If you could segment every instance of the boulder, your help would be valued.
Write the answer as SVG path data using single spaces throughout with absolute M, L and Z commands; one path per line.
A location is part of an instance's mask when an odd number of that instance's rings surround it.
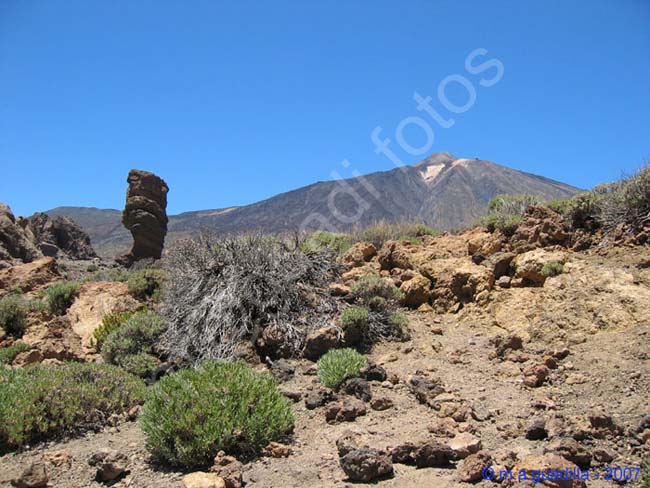
M 366 415 L 367 411 L 364 403 L 356 398 L 352 398 L 337 402 L 329 405 L 325 411 L 325 415 L 326 421 L 330 423 L 335 422 L 341 422 L 343 421 L 350 422 L 354 421 L 357 417 Z
M 234 457 L 226 455 L 224 451 L 219 451 L 214 460 L 214 464 L 210 469 L 210 473 L 214 473 L 224 481 L 225 488 L 241 488 L 243 484 L 242 474 L 243 468 L 243 464 Z
M 578 468 L 575 464 L 556 454 L 547 454 L 540 456 L 529 456 L 518 462 L 513 471 L 517 473 L 521 471 L 525 471 L 529 480 L 533 480 L 535 476 L 539 476 L 540 472 L 555 471 L 564 471 L 575 472 Z M 548 480 L 540 480 L 540 485 L 551 488 L 587 488 L 585 482 L 581 480 Z
M 567 255 L 563 252 L 554 252 L 541 249 L 536 249 L 519 255 L 514 259 L 513 264 L 515 270 L 514 279 L 511 284 L 514 286 L 542 286 L 548 278 L 541 273 L 545 265 L 552 262 L 566 263 L 567 259 Z
M 449 441 L 448 445 L 454 452 L 457 459 L 463 459 L 472 454 L 479 452 L 482 446 L 481 440 L 477 437 L 464 431 L 463 433 L 457 434 Z
M 430 442 L 422 445 L 414 452 L 413 457 L 418 468 L 435 467 L 444 467 L 449 466 L 451 461 L 456 459 L 456 456 L 453 450 L 448 446 L 435 442 Z
M 63 216 L 51 217 L 44 213 L 40 212 L 33 215 L 27 219 L 27 224 L 34 237 L 36 245 L 44 255 L 54 257 L 66 257 L 70 259 L 84 260 L 96 258 L 97 256 L 91 245 L 89 236 L 81 227 L 68 217 Z
M 22 262 L 27 263 L 42 257 L 42 252 L 34 245 L 34 238 L 24 219 L 20 219 L 17 221 L 9 206 L 0 203 L 0 268 L 5 268 Z
M 370 403 L 370 405 L 373 410 L 380 411 L 388 410 L 394 406 L 394 401 L 387 397 L 378 397 L 373 399 Z
M 6 269 L 0 269 L 0 289 L 9 290 L 7 289 L 18 288 L 23 292 L 28 292 L 35 291 L 44 286 L 56 281 L 62 280 L 62 276 L 59 272 L 56 261 L 50 257 L 44 257 L 25 264 L 19 264 Z
M 432 297 L 435 307 L 442 312 L 454 311 L 458 309 L 458 305 L 474 302 L 487 297 L 494 284 L 494 277 L 491 271 L 484 266 L 474 264 L 470 258 L 451 258 L 427 261 L 421 264 L 418 270 L 422 275 L 430 280 L 432 285 Z
M 583 469 L 587 469 L 590 467 L 592 460 L 592 455 L 584 446 L 574 439 L 570 438 L 562 438 L 552 443 L 548 448 L 548 452 L 556 453 Z
M 101 449 L 92 455 L 88 462 L 92 466 L 97 468 L 96 479 L 102 482 L 109 482 L 117 479 L 128 472 L 127 466 L 128 464 L 128 459 L 124 453 L 111 449 Z
M 183 477 L 183 488 L 226 488 L 225 481 L 221 477 L 214 473 L 200 472 L 194 472 Z
M 308 335 L 305 341 L 304 356 L 309 359 L 314 361 L 318 359 L 328 351 L 338 346 L 341 340 L 339 332 L 337 328 L 330 326 L 326 326 L 314 331 Z
M 339 387 L 339 391 L 355 397 L 365 402 L 369 402 L 372 398 L 372 393 L 368 381 L 362 378 L 354 377 L 356 378 L 350 378 L 344 381 Z
M 19 478 L 12 480 L 11 483 L 15 488 L 46 488 L 48 484 L 49 478 L 48 472 L 45 463 L 41 461 L 38 461 L 33 463 L 23 471 Z
M 127 192 L 125 208 L 122 215 L 122 223 L 131 233 L 134 241 L 131 251 L 127 254 L 118 258 L 119 262 L 128 266 L 139 260 L 148 258 L 161 259 L 167 228 L 168 218 L 166 212 L 168 187 L 164 180 L 150 172 L 135 169 L 130 171 L 127 181 L 129 185 Z
M 377 250 L 372 244 L 361 242 L 355 244 L 347 251 L 340 258 L 342 262 L 352 268 L 364 265 L 364 263 L 368 261 L 377 254 Z
M 363 482 L 367 482 L 393 474 L 393 465 L 390 457 L 386 454 L 375 449 L 367 448 L 363 448 L 350 451 L 340 459 L 340 465 L 350 481 Z
M 418 273 L 410 279 L 401 284 L 400 289 L 404 292 L 404 296 L 402 303 L 407 306 L 413 308 L 417 308 L 421 305 L 428 302 L 432 295 L 431 288 L 431 281 Z
M 119 282 L 86 282 L 80 286 L 77 298 L 68 310 L 66 315 L 70 321 L 72 329 L 80 338 L 84 352 L 89 353 L 94 352 L 91 342 L 94 331 L 101 325 L 104 315 L 114 312 L 132 312 L 139 308 L 139 303 L 129 294 L 127 283 Z
M 537 364 L 526 367 L 523 371 L 524 384 L 529 387 L 534 388 L 541 386 L 545 382 L 548 377 L 550 373 L 550 369 L 546 365 L 542 364 Z
M 492 462 L 492 458 L 486 451 L 480 451 L 473 454 L 464 459 L 458 466 L 458 477 L 461 482 L 472 483 L 480 481 L 483 477 L 484 469 L 490 466 Z
M 498 279 L 509 274 L 510 272 L 510 266 L 516 255 L 516 254 L 508 252 L 497 252 L 480 263 L 490 270 L 495 279 Z
M 391 270 L 394 268 L 407 269 L 411 269 L 413 266 L 410 258 L 410 254 L 404 245 L 398 241 L 389 240 L 385 243 L 380 250 L 377 257 L 381 270 Z
M 556 212 L 545 206 L 530 206 L 524 213 L 522 220 L 511 239 L 511 242 L 518 253 L 537 248 L 555 245 L 566 246 L 570 243 L 571 234 L 570 229 L 563 216 Z

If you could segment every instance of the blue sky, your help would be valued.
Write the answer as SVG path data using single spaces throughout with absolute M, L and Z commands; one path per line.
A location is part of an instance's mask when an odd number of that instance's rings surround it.
M 177 1 L 0 0 L 0 199 L 22 215 L 63 205 L 123 208 L 127 172 L 134 167 L 155 171 L 169 182 L 169 213 L 250 203 L 316 181 L 330 179 L 333 170 L 344 176 L 394 168 L 386 155 L 376 153 L 369 133 L 379 125 L 399 158 L 409 165 L 423 158 L 403 151 L 396 141 L 396 127 L 409 117 L 419 117 L 431 124 L 433 141 L 412 123 L 401 134 L 412 146 L 490 160 L 587 188 L 638 168 L 650 155 L 650 2 L 646 0 L 450 1 Z M 438 86 L 450 75 L 464 76 L 476 93 L 474 105 L 464 113 L 452 114 L 438 99 Z M 495 57 L 504 66 L 503 76 L 494 86 L 484 87 L 478 81 L 496 77 L 496 68 L 472 75 L 464 68 L 467 55 L 479 47 L 488 51 L 472 60 L 475 67 Z M 444 119 L 455 118 L 454 126 L 445 129 L 415 107 L 414 93 L 432 97 L 431 105 Z M 449 104 L 464 105 L 469 93 L 454 81 L 443 90 Z M 345 158 L 351 163 L 347 169 L 340 164 Z

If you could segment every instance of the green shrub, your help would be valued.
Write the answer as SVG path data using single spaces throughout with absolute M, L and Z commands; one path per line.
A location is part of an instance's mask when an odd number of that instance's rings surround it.
M 47 287 L 44 293 L 49 311 L 56 315 L 63 315 L 72 304 L 78 293 L 79 285 L 77 282 L 58 282 Z
M 63 435 L 75 434 L 104 427 L 104 420 L 113 414 L 119 414 L 144 401 L 147 390 L 142 381 L 114 366 L 85 363 L 69 363 L 59 366 L 48 366 L 40 365 L 19 369 L 0 369 L 0 452 Z
M 557 199 L 547 202 L 545 205 L 552 210 L 561 215 L 566 215 L 570 207 L 570 199 Z
M 163 284 L 166 279 L 166 275 L 164 271 L 159 269 L 144 269 L 131 273 L 128 279 L 128 290 L 131 295 L 141 300 L 151 297 L 158 298 L 161 292 Z
M 423 236 L 427 236 L 425 235 L 436 237 L 442 235 L 442 231 L 436 230 L 424 224 L 416 224 L 415 228 L 416 234 L 416 236 L 420 237 Z
M 366 306 L 372 310 L 380 310 L 385 308 L 392 304 L 395 304 L 403 298 L 403 292 L 398 288 L 394 284 L 391 280 L 382 278 L 376 275 L 365 275 L 356 280 L 351 289 L 351 297 L 360 304 Z
M 0 327 L 4 329 L 7 333 L 20 338 L 24 333 L 27 325 L 27 308 L 25 300 L 21 296 L 13 295 L 8 295 L 0 299 Z
M 393 324 L 402 328 L 404 328 L 409 325 L 409 320 L 407 316 L 404 314 L 400 312 L 395 312 L 391 315 L 390 319 Z
M 132 354 L 124 356 L 119 363 L 121 367 L 131 374 L 143 378 L 149 377 L 151 373 L 155 371 L 158 366 L 159 362 L 156 357 L 150 354 L 142 352 L 143 353 Z
M 335 388 L 348 378 L 359 376 L 362 368 L 366 365 L 366 361 L 365 357 L 353 349 L 347 348 L 342 349 L 334 349 L 329 351 L 319 359 L 317 372 L 318 377 L 321 383 L 330 388 Z
M 288 401 L 278 390 L 276 381 L 267 373 L 257 373 L 241 361 L 235 363 L 206 361 L 195 369 L 187 369 L 164 377 L 154 388 L 139 417 L 141 427 L 146 437 L 146 446 L 155 460 L 175 467 L 188 468 L 210 465 L 218 451 L 249 454 L 255 453 L 272 441 L 280 440 L 293 429 L 294 417 Z
M 642 463 L 642 475 L 641 479 L 642 483 L 642 488 L 650 488 L 650 459 L 644 459 Z
M 367 308 L 358 306 L 353 306 L 344 310 L 341 315 L 341 323 L 343 328 L 346 329 L 352 328 L 359 329 L 365 329 L 367 326 L 369 318 L 369 312 Z
M 529 207 L 540 203 L 539 199 L 531 195 L 504 195 L 495 196 L 488 204 L 487 214 L 481 220 L 482 224 L 491 232 L 498 230 L 509 236 L 513 235 L 521 221 L 522 215 Z
M 17 355 L 32 348 L 27 343 L 20 342 L 16 342 L 10 346 L 0 348 L 0 364 L 11 364 Z
M 141 353 L 152 354 L 154 350 L 154 346 L 158 341 L 160 337 L 165 330 L 165 321 L 160 315 L 146 311 L 142 311 L 134 314 L 120 326 L 108 334 L 101 347 L 101 354 L 105 361 L 112 364 L 121 365 L 127 356 L 134 355 Z
M 309 235 L 302 244 L 301 248 L 303 252 L 310 252 L 326 250 L 330 250 L 338 254 L 342 254 L 351 248 L 353 244 L 350 238 L 347 234 L 327 232 L 328 231 L 318 231 Z
M 400 236 L 398 240 L 403 242 L 407 242 L 411 244 L 412 245 L 418 245 L 422 244 L 422 240 L 418 237 L 414 236 Z
M 133 314 L 126 312 L 121 313 L 115 312 L 103 315 L 101 325 L 94 331 L 90 342 L 92 347 L 99 351 L 109 334 L 123 325 Z
M 559 275 L 563 273 L 564 267 L 563 263 L 555 261 L 552 261 L 545 264 L 541 270 L 541 274 L 546 277 L 554 277 Z

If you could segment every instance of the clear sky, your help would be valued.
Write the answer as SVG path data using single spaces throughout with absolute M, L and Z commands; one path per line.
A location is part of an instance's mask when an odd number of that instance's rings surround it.
M 391 150 L 407 164 L 424 158 L 404 151 L 395 138 L 399 136 L 411 146 L 489 160 L 586 188 L 638 168 L 650 154 L 650 0 L 463 1 L 455 0 L 363 1 L 71 0 L 0 0 L 0 199 L 21 215 L 62 205 L 123 208 L 127 173 L 133 167 L 155 171 L 169 182 L 169 213 L 250 203 L 316 181 L 330 179 L 333 170 L 344 176 L 394 168 L 385 154 L 377 153 L 369 133 L 381 125 L 381 139 L 391 138 Z M 431 97 L 430 106 L 443 121 L 455 118 L 454 126 L 443 128 L 413 100 L 415 93 Z M 480 80 L 494 81 L 498 74 L 496 66 L 478 73 L 476 68 L 494 58 L 503 66 L 503 77 L 491 86 L 480 85 Z M 474 102 L 464 113 L 451 113 L 437 93 L 441 82 L 448 107 Z M 470 60 L 471 74 L 464 65 L 469 54 L 480 47 L 488 51 Z M 428 122 L 430 134 L 413 123 L 413 116 Z

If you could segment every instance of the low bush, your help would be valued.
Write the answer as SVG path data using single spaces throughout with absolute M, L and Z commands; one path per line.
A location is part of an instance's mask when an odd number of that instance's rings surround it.
M 100 351 L 103 344 L 108 336 L 114 331 L 123 325 L 133 314 L 126 312 L 121 313 L 115 312 L 103 315 L 101 325 L 94 331 L 90 342 L 92 347 L 93 347 L 98 351 Z
M 642 484 L 642 488 L 650 488 L 650 458 L 646 459 L 644 459 L 642 463 L 642 474 L 641 478 Z
M 127 355 L 121 358 L 120 365 L 123 369 L 132 374 L 141 378 L 147 378 L 157 369 L 159 362 L 155 356 L 142 352 L 140 353 Z
M 302 252 L 316 252 L 324 250 L 329 250 L 334 252 L 337 254 L 342 254 L 351 248 L 353 243 L 350 237 L 346 234 L 323 231 L 317 231 L 307 236 L 301 246 Z
M 19 369 L 0 369 L 0 451 L 5 451 L 64 435 L 76 434 L 103 428 L 109 415 L 121 413 L 145 400 L 146 388 L 142 381 L 114 366 L 85 363 L 68 363 L 60 366 L 48 366 L 40 365 Z
M 488 204 L 487 214 L 479 221 L 491 232 L 500 231 L 507 236 L 513 235 L 521 221 L 523 213 L 531 206 L 540 203 L 539 199 L 531 195 L 498 195 L 491 200 Z
M 197 240 L 180 241 L 169 250 L 164 263 L 169 275 L 166 290 L 165 315 L 170 326 L 162 341 L 170 355 L 195 363 L 205 359 L 233 359 L 235 346 L 242 341 L 255 339 L 263 328 L 270 327 L 282 338 L 282 347 L 290 354 L 298 355 L 302 351 L 307 332 L 326 323 L 328 315 L 336 311 L 336 302 L 327 291 L 327 286 L 338 271 L 335 254 L 328 250 L 303 251 L 298 242 L 286 242 L 260 234 L 233 237 L 217 238 L 209 234 L 204 234 Z
M 403 297 L 403 292 L 398 288 L 394 284 L 391 280 L 382 278 L 376 275 L 365 275 L 356 280 L 351 288 L 351 297 L 357 302 L 375 311 L 385 309 L 392 305 L 396 305 Z
M 365 227 L 352 230 L 353 242 L 367 242 L 372 243 L 378 250 L 382 247 L 384 243 L 390 240 L 408 240 L 418 244 L 422 241 L 417 237 L 422 237 L 426 235 L 435 236 L 442 234 L 420 222 L 407 220 L 392 222 L 381 220 Z
M 144 269 L 132 272 L 128 279 L 128 290 L 131 295 L 141 300 L 152 298 L 156 299 L 159 298 L 163 285 L 166 279 L 166 275 L 164 271 L 159 269 Z
M 195 369 L 187 369 L 165 377 L 154 387 L 140 414 L 139 421 L 146 438 L 146 447 L 156 461 L 180 468 L 188 468 L 211 465 L 215 455 L 221 450 L 231 453 L 254 454 L 271 442 L 280 440 L 292 431 L 295 419 L 288 401 L 278 390 L 276 381 L 268 373 L 257 373 L 242 362 L 231 363 L 206 361 Z
M 347 348 L 342 349 L 334 349 L 329 351 L 318 360 L 317 365 L 317 376 L 321 383 L 330 388 L 335 388 L 348 378 L 358 377 L 361 371 L 366 364 L 365 357 L 353 349 Z
M 621 225 L 626 225 L 637 231 L 650 224 L 650 163 L 646 163 L 639 171 L 629 177 L 625 177 L 613 184 L 600 188 L 601 201 L 601 212 L 599 218 L 606 230 L 612 230 Z
M 27 324 L 27 306 L 25 301 L 21 296 L 10 294 L 0 299 L 0 327 L 13 336 L 20 337 L 24 334 Z
M 541 270 L 541 274 L 546 277 L 554 277 L 559 275 L 563 273 L 564 269 L 563 263 L 555 261 L 552 261 L 545 264 Z
M 17 355 L 32 348 L 27 343 L 20 342 L 16 342 L 10 346 L 0 348 L 0 364 L 11 364 Z
M 150 354 L 154 353 L 154 347 L 157 343 L 165 330 L 165 323 L 164 318 L 157 314 L 146 311 L 142 311 L 134 314 L 121 325 L 107 335 L 101 347 L 101 355 L 107 363 L 123 366 L 124 362 L 128 356 L 136 355 L 141 353 Z
M 344 329 L 348 329 L 352 328 L 362 330 L 367 327 L 369 318 L 369 312 L 367 308 L 358 306 L 352 306 L 344 310 L 341 315 L 341 324 Z
M 78 293 L 79 285 L 77 282 L 58 282 L 47 287 L 44 292 L 48 308 L 50 312 L 56 315 L 63 315 L 72 304 Z

